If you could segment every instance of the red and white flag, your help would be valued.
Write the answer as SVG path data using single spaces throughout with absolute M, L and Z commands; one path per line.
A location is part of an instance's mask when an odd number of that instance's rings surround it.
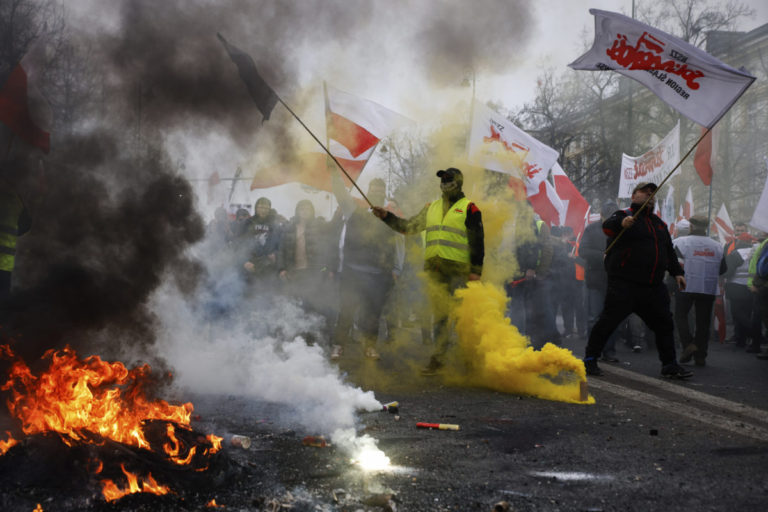
M 558 152 L 532 137 L 504 117 L 475 99 L 473 110 L 473 116 L 468 145 L 468 162 L 484 168 L 512 175 L 525 181 L 528 196 L 539 194 L 541 182 L 545 180 L 550 170 L 557 160 Z
M 630 198 L 634 187 L 641 182 L 661 183 L 667 175 L 680 160 L 680 138 L 679 133 L 680 125 L 679 120 L 675 127 L 654 147 L 640 156 L 634 157 L 622 153 L 621 171 L 618 198 Z M 676 174 L 681 171 L 677 170 Z
M 694 209 L 692 191 L 690 187 L 689 187 L 686 194 L 685 200 L 682 206 L 682 214 L 681 214 L 684 219 L 689 219 L 694 213 Z
M 723 202 L 712 225 L 712 229 L 717 233 L 720 242 L 723 244 L 733 239 L 734 235 L 734 228 L 727 211 L 725 204 Z
M 717 149 L 716 141 L 717 143 L 716 128 L 706 134 L 706 135 L 698 145 L 694 154 L 694 166 L 704 185 L 710 186 L 714 171 L 714 165 Z M 702 134 L 707 129 L 702 128 Z
M 743 70 L 737 70 L 683 40 L 621 14 L 595 9 L 589 9 L 595 18 L 595 38 L 592 48 L 568 66 L 578 70 L 614 70 L 643 84 L 667 104 L 689 119 L 708 128 L 712 128 L 753 82 L 756 78 Z
M 559 163 L 555 163 L 552 168 L 552 176 L 555 190 L 564 206 L 564 216 L 559 224 L 571 227 L 576 237 L 579 238 L 584 229 L 587 222 L 589 209 L 589 204 L 564 172 Z
M 30 95 L 41 96 L 34 86 L 35 80 L 40 75 L 39 68 L 43 65 L 44 55 L 44 48 L 41 42 L 33 45 L 21 61 L 12 70 L 0 87 L 0 121 L 5 125 L 18 137 L 25 142 L 40 149 L 46 153 L 50 152 L 50 135 L 45 125 L 51 121 L 43 118 L 42 111 L 46 108 L 43 100 L 34 102 L 38 108 L 33 108 Z
M 550 226 L 559 225 L 561 217 L 565 215 L 566 207 L 561 200 L 554 188 L 548 180 L 544 179 L 539 183 L 539 187 L 536 193 L 528 195 L 528 200 L 534 211 L 538 214 L 540 218 Z
M 761 195 L 750 222 L 751 226 L 761 231 L 768 233 L 768 173 L 766 173 L 766 180 Z M 768 157 L 765 161 L 767 169 L 768 167 Z
M 359 174 L 367 161 L 373 153 L 380 140 L 386 137 L 395 129 L 413 123 L 409 119 L 374 102 L 337 89 L 324 83 L 327 134 L 329 141 L 329 151 L 338 159 L 350 160 L 361 162 Z M 358 178 L 341 162 L 353 178 Z

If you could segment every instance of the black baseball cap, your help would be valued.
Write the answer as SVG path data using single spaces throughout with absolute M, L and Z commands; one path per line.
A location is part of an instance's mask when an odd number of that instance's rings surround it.
M 633 194 L 638 191 L 641 190 L 648 188 L 653 192 L 657 190 L 658 188 L 656 184 L 652 182 L 642 182 L 640 183 L 639 183 L 633 188 L 632 193 Z
M 450 182 L 455 180 L 461 182 L 463 181 L 463 174 L 459 169 L 455 168 L 449 168 L 444 170 L 438 170 L 436 174 L 437 177 L 441 178 L 441 182 Z

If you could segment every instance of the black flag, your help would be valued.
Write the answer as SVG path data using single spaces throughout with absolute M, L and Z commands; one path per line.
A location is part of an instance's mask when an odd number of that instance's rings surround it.
M 240 76 L 245 83 L 252 98 L 263 116 L 264 121 L 268 120 L 272 111 L 278 100 L 277 95 L 259 74 L 251 57 L 246 53 L 232 45 L 229 44 L 221 34 L 217 34 L 217 36 L 224 46 L 232 60 L 237 66 Z

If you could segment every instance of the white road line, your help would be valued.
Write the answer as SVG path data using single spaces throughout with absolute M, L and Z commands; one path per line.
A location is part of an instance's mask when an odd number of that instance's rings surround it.
M 647 393 L 635 390 L 603 380 L 591 379 L 589 383 L 589 387 L 605 391 L 638 401 L 651 406 L 659 408 L 671 413 L 675 413 L 731 432 L 763 441 L 768 443 L 768 429 L 742 421 L 733 420 L 711 412 L 702 410 L 696 407 L 672 401 Z
M 600 367 L 605 373 L 613 374 L 647 384 L 715 407 L 719 407 L 754 419 L 763 422 L 768 423 L 768 411 L 751 407 L 744 404 L 732 401 L 685 387 L 680 384 L 673 384 L 660 378 L 654 378 L 635 372 L 609 365 L 601 365 Z M 591 387 L 596 379 L 590 379 L 588 383 Z

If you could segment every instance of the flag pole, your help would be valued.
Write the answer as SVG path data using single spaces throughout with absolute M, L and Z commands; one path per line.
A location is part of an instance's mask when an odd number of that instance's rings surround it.
M 662 181 L 646 200 L 632 217 L 636 219 L 637 217 L 661 188 L 681 165 L 685 160 L 705 137 L 711 132 L 712 127 L 708 127 L 704 132 L 688 151 Z M 604 252 L 606 255 L 626 230 L 628 228 L 623 228 L 614 239 Z
M 374 206 L 357 184 L 347 172 L 341 164 L 336 158 L 309 128 L 287 104 L 282 99 L 279 95 L 275 94 L 278 100 L 293 116 L 305 129 L 322 148 L 344 174 L 351 182 L 372 209 Z

